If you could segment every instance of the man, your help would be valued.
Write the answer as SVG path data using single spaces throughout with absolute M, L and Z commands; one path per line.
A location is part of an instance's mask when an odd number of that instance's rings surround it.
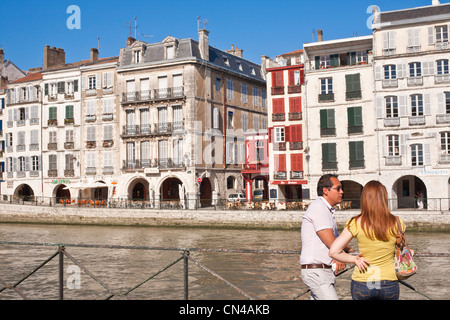
M 328 174 L 321 177 L 318 183 L 317 190 L 318 198 L 310 204 L 302 220 L 301 235 L 302 249 L 300 257 L 302 281 L 309 287 L 312 300 L 338 300 L 334 285 L 335 285 L 336 277 L 332 269 L 333 259 L 329 257 L 329 248 L 338 235 L 336 222 L 333 214 L 335 205 L 341 203 L 343 194 L 342 186 L 336 175 Z M 336 267 L 336 273 L 345 268 L 345 264 L 335 261 Z M 345 251 L 352 251 L 348 246 Z

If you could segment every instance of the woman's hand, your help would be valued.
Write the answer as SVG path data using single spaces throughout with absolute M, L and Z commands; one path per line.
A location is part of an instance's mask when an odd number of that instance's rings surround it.
M 365 271 L 370 263 L 362 256 L 362 253 L 359 253 L 356 257 L 355 255 L 355 260 L 354 262 L 356 266 L 357 266 L 360 271 Z

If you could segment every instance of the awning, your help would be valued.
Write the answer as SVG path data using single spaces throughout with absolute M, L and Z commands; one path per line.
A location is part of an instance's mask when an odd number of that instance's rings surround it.
M 76 183 L 68 185 L 64 188 L 65 190 L 70 189 L 82 190 L 92 188 L 97 188 L 108 187 L 105 183 L 99 182 L 94 182 L 86 183 L 78 182 L 80 183 Z

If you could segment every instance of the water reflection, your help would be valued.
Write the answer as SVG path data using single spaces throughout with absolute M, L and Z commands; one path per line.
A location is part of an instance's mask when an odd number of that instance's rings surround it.
M 300 231 L 234 230 L 187 228 L 150 228 L 118 227 L 0 224 L 0 241 L 37 242 L 42 243 L 91 244 L 158 247 L 274 250 L 301 250 Z M 210 252 L 190 252 L 194 258 L 253 297 L 259 299 L 292 299 L 307 289 L 301 281 L 297 254 L 272 255 L 268 254 L 224 253 Z M 76 248 L 68 246 L 67 251 L 79 261 L 103 283 L 117 292 L 123 293 L 167 266 L 180 257 L 181 251 L 147 251 L 143 250 Z M 29 247 L 0 245 L 0 276 L 8 283 L 14 283 L 58 250 L 54 247 Z M 448 258 L 421 257 L 416 259 L 420 272 L 408 281 L 411 285 L 433 299 L 448 299 L 449 281 L 446 276 L 448 269 Z M 183 263 L 179 262 L 128 295 L 132 299 L 183 299 Z M 189 299 L 246 299 L 232 288 L 190 262 L 189 267 Z M 58 299 L 58 258 L 54 260 L 18 287 L 30 299 Z M 450 233 L 410 233 L 408 237 L 409 244 L 416 252 L 447 253 Z M 64 290 L 65 299 L 103 299 L 109 295 L 108 291 L 82 271 L 80 289 Z M 350 299 L 350 271 L 338 278 L 337 288 L 340 299 Z M 426 299 L 420 295 L 401 285 L 401 299 Z M 0 299 L 21 299 L 14 291 L 8 290 L 0 293 Z M 74 263 L 65 257 L 65 270 Z M 118 296 L 114 299 L 125 299 L 125 296 Z M 308 299 L 307 294 L 298 299 Z M 65 274 L 66 281 L 72 274 Z

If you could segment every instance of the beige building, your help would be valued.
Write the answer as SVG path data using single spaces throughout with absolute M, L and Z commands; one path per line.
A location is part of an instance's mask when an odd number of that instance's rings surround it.
M 229 193 L 241 192 L 244 188 L 240 171 L 244 153 L 244 132 L 267 128 L 265 92 L 265 81 L 260 66 L 242 58 L 242 50 L 233 48 L 226 52 L 209 46 L 209 31 L 201 29 L 199 33 L 199 40 L 179 39 L 169 36 L 159 43 L 147 43 L 129 38 L 126 48 L 121 49 L 117 70 L 119 89 L 121 93 L 121 151 L 122 175 L 118 184 L 118 197 L 122 198 L 151 200 L 155 206 L 166 204 L 165 199 L 186 208 L 193 208 L 218 204 L 218 199 L 225 199 Z

